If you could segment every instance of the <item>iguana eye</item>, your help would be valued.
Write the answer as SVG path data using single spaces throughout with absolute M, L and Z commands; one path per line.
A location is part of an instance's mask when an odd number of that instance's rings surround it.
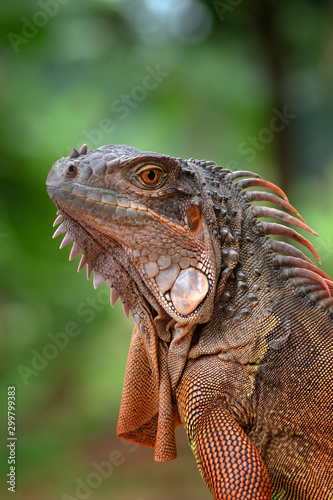
M 161 176 L 161 171 L 159 168 L 155 167 L 150 167 L 139 173 L 141 174 L 139 174 L 143 182 L 148 185 L 152 186 L 156 184 L 159 180 Z

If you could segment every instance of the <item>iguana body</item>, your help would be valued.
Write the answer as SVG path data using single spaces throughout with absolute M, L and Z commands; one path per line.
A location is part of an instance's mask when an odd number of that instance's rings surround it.
M 155 460 L 163 461 L 176 457 L 174 430 L 182 422 L 204 479 L 216 499 L 333 499 L 333 358 L 332 281 L 294 246 L 268 238 L 271 233 L 287 236 L 306 246 L 317 256 L 313 246 L 294 230 L 281 224 L 260 222 L 259 217 L 273 217 L 311 231 L 280 189 L 251 172 L 231 172 L 211 162 L 178 159 L 125 146 L 107 146 L 89 151 L 85 146 L 55 163 L 47 179 L 48 193 L 59 209 L 57 223 L 62 222 L 55 235 L 67 232 L 61 247 L 75 239 L 70 259 L 83 252 L 79 270 L 87 263 L 88 278 L 94 268 L 94 288 L 106 280 L 111 288 L 111 304 L 120 296 L 127 315 L 131 310 L 135 324 L 127 366 L 117 434 L 126 439 L 155 448 Z M 294 214 L 263 206 L 253 206 L 252 201 L 272 202 Z

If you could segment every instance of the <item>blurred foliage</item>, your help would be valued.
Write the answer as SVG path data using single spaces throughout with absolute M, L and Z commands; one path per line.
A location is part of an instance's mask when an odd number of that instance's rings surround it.
M 324 0 L 264 2 L 181 0 L 45 0 L 33 1 L 13 0 L 0 6 L 1 53 L 0 60 L 0 141 L 1 145 L 0 250 L 1 287 L 0 292 L 0 347 L 1 351 L 0 436 L 7 437 L 6 420 L 7 385 L 17 387 L 17 500 L 61 499 L 64 492 L 76 498 L 77 477 L 84 480 L 95 470 L 91 463 L 104 461 L 116 449 L 124 460 L 101 485 L 84 494 L 90 499 L 210 499 L 197 471 L 183 433 L 179 431 L 180 457 L 171 464 L 154 464 L 152 450 L 132 449 L 114 438 L 132 322 L 125 322 L 119 303 L 111 312 L 105 289 L 95 292 L 83 274 L 75 275 L 75 263 L 68 263 L 57 242 L 51 240 L 55 210 L 45 191 L 45 178 L 53 162 L 60 156 L 67 156 L 72 147 L 87 142 L 90 149 L 104 144 L 123 143 L 176 156 L 212 159 L 229 167 L 250 169 L 282 185 L 305 218 L 322 236 L 317 243 L 325 271 L 333 273 L 333 227 L 332 223 L 333 145 L 333 54 L 332 3 Z M 271 133 L 271 119 L 285 109 L 292 117 L 282 131 Z M 1 473 L 1 494 L 6 496 L 7 450 L 3 443 L 0 449 Z M 62 335 L 68 329 L 76 336 Z

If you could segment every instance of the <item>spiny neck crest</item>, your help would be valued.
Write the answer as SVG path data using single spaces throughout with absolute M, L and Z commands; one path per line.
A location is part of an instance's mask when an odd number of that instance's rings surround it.
M 268 238 L 272 235 L 291 239 L 307 248 L 315 257 L 320 264 L 320 260 L 318 254 L 314 246 L 296 230 L 282 223 L 286 223 L 305 230 L 318 237 L 318 234 L 305 224 L 304 219 L 290 203 L 285 193 L 276 185 L 263 179 L 260 175 L 247 171 L 230 171 L 210 162 L 206 163 L 202 161 L 195 164 L 205 171 L 208 186 L 213 200 L 215 212 L 219 223 L 219 233 L 222 249 L 222 259 L 228 255 L 228 249 L 227 245 L 237 239 L 252 239 L 249 235 L 240 234 L 232 227 L 238 211 L 233 196 L 232 208 L 228 208 L 230 193 L 236 191 L 243 211 L 248 205 L 255 220 L 255 225 L 258 236 L 265 236 L 267 240 L 267 248 L 272 252 L 275 264 L 280 268 L 283 278 L 287 281 L 288 285 L 333 315 L 333 299 L 331 293 L 333 289 L 333 283 L 330 277 L 319 268 L 296 247 L 284 241 Z M 279 208 L 255 205 L 254 202 L 267 202 L 278 206 Z M 278 223 L 262 221 L 261 218 L 271 218 L 279 221 Z M 263 188 L 266 190 L 249 190 L 252 188 Z M 288 210 L 292 215 L 283 210 Z M 225 189 L 227 185 L 227 195 Z M 268 189 L 274 192 L 266 191 Z

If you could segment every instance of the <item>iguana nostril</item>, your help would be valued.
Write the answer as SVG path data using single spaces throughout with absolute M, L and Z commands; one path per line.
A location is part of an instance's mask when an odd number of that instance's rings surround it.
M 69 177 L 75 177 L 77 174 L 78 173 L 77 168 L 75 164 L 69 164 L 67 167 L 65 174 Z

